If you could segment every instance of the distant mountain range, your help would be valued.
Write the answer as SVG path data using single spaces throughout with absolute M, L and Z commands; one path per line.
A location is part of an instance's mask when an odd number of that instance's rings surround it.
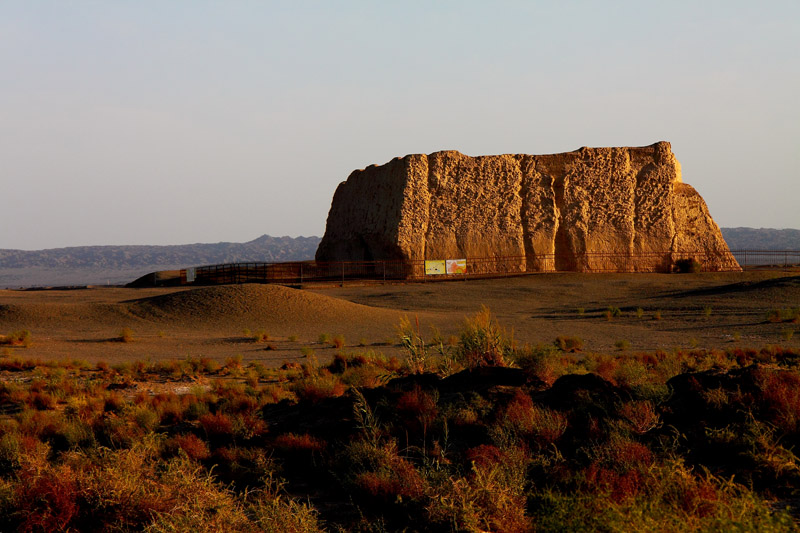
M 721 228 L 721 231 L 730 249 L 735 250 L 800 250 L 800 230 L 796 229 L 782 229 L 738 227 L 736 228 Z
M 254 240 L 243 243 L 224 242 L 212 244 L 197 244 L 158 246 L 141 245 L 133 246 L 85 246 L 31 251 L 0 249 L 0 288 L 113 284 L 124 284 L 152 271 L 178 269 L 193 266 L 239 262 L 278 262 L 314 259 L 320 237 L 275 237 L 264 235 Z M 800 230 L 794 229 L 740 228 L 721 228 L 722 234 L 731 249 L 800 250 Z
M 89 246 L 61 248 L 31 251 L 0 249 L 0 288 L 100 284 L 124 284 L 150 272 L 213 264 L 240 262 L 281 262 L 313 259 L 320 237 L 275 237 L 264 235 L 254 240 L 243 243 L 224 242 L 211 244 L 204 243 L 180 245 L 157 246 L 153 245 Z

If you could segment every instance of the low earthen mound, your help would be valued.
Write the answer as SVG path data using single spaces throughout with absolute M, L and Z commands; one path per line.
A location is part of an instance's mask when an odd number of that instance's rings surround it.
M 241 325 L 247 323 L 256 323 L 264 325 L 294 325 L 317 324 L 321 326 L 346 322 L 368 324 L 373 321 L 398 320 L 396 312 L 353 303 L 323 295 L 276 285 L 251 285 L 217 286 L 186 290 L 139 300 L 128 303 L 131 313 L 143 319 L 159 322 L 176 322 L 186 325 Z

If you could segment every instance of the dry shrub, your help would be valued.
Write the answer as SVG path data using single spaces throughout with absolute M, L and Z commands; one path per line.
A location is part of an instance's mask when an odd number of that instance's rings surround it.
M 572 336 L 559 336 L 554 340 L 554 345 L 560 350 L 564 352 L 575 352 L 580 351 L 583 347 L 583 340 L 578 337 Z
M 417 386 L 411 390 L 402 394 L 398 399 L 395 407 L 397 411 L 406 421 L 415 427 L 417 426 L 424 431 L 429 427 L 436 418 L 438 414 L 438 395 L 436 391 L 428 392 Z
M 564 358 L 562 353 L 553 345 L 541 345 L 534 347 L 526 346 L 515 354 L 515 363 L 527 373 L 541 380 L 545 385 L 550 386 L 560 377 L 564 374 L 567 362 Z
M 226 358 L 225 365 L 224 363 L 223 369 L 228 372 L 235 372 L 241 370 L 242 366 L 242 362 L 243 358 L 241 354 L 236 355 L 231 357 Z
M 323 531 L 318 519 L 317 511 L 310 505 L 285 496 L 283 489 L 283 484 L 273 480 L 271 473 L 263 489 L 251 493 L 247 499 L 248 506 L 247 511 L 253 518 L 256 530 L 268 533 L 314 533 Z
M 388 503 L 393 503 L 399 498 L 420 498 L 427 492 L 427 483 L 423 477 L 407 459 L 399 455 L 396 443 L 392 441 L 381 443 L 378 435 L 367 435 L 367 440 L 356 440 L 346 445 L 340 457 L 342 468 L 347 472 L 349 481 L 361 492 Z
M 677 273 L 697 273 L 702 271 L 703 267 L 701 262 L 694 258 L 685 258 L 676 260 L 674 264 L 674 271 Z
M 593 449 L 591 455 L 595 458 L 584 473 L 585 490 L 594 493 L 607 493 L 614 502 L 621 502 L 639 495 L 648 488 L 648 483 L 651 483 L 649 469 L 654 462 L 653 453 L 644 445 L 628 438 L 615 434 L 605 443 Z
M 210 438 L 220 438 L 231 437 L 234 433 L 234 423 L 230 416 L 222 413 L 210 413 L 200 417 L 199 420 L 200 424 L 206 433 Z
M 17 472 L 19 480 L 13 497 L 16 509 L 15 514 L 20 518 L 19 532 L 68 530 L 71 522 L 76 519 L 80 511 L 78 477 L 77 473 L 68 465 L 60 465 L 41 469 L 26 465 Z
M 177 435 L 166 441 L 164 445 L 166 451 L 172 455 L 176 455 L 179 450 L 183 451 L 187 457 L 195 461 L 208 459 L 211 455 L 207 443 L 192 433 L 183 434 Z
M 762 390 L 762 396 L 767 412 L 767 418 L 785 433 L 796 434 L 800 429 L 800 375 L 795 371 L 780 371 L 759 369 L 758 376 Z
M 313 436 L 307 433 L 301 434 L 288 433 L 277 436 L 274 442 L 274 446 L 279 449 L 287 451 L 320 452 L 324 450 L 326 445 L 324 441 Z
M 405 315 L 396 327 L 398 337 L 406 352 L 405 364 L 411 373 L 421 373 L 427 371 L 429 363 L 428 359 L 429 355 L 427 346 L 421 334 L 419 320 L 415 315 L 415 324 L 412 325 L 410 319 Z
M 637 496 L 645 489 L 648 481 L 640 470 L 628 470 L 620 472 L 611 468 L 605 467 L 597 463 L 593 463 L 585 470 L 585 481 L 589 492 L 597 493 L 601 494 L 606 493 L 616 504 Z
M 439 484 L 431 488 L 431 497 L 427 506 L 428 515 L 434 522 L 458 531 L 483 531 L 528 532 L 533 531 L 532 522 L 526 515 L 525 476 L 528 460 L 524 452 L 518 448 L 506 448 L 498 456 L 502 461 L 492 462 L 487 455 L 494 455 L 490 448 L 483 448 L 478 456 L 487 459 L 474 461 L 470 475 L 466 477 L 451 477 L 442 479 Z
M 146 431 L 152 431 L 156 429 L 160 421 L 160 418 L 157 412 L 148 406 L 144 405 L 140 405 L 133 411 L 133 418 L 139 427 Z
M 242 504 L 231 490 L 219 485 L 211 475 L 206 473 L 191 462 L 178 458 L 168 462 L 161 473 L 156 474 L 157 491 L 153 496 L 160 496 L 162 510 L 152 512 L 146 531 L 153 533 L 158 532 L 191 531 L 198 532 L 239 531 L 251 531 L 255 529 Z
M 345 337 L 342 335 L 337 335 L 333 337 L 332 342 L 333 346 L 337 349 L 342 349 L 345 345 Z
M 619 366 L 614 373 L 614 377 L 613 381 L 617 383 L 620 387 L 633 388 L 646 384 L 650 378 L 647 368 L 643 363 L 635 358 L 624 358 L 619 362 Z
M 19 330 L 7 335 L 0 335 L 0 345 L 29 347 L 32 342 L 32 336 L 29 330 Z
M 362 388 L 373 388 L 384 384 L 393 376 L 393 372 L 388 372 L 383 368 L 371 364 L 348 369 L 343 373 L 341 378 L 344 383 L 351 387 Z
M 501 420 L 503 427 L 517 434 L 532 440 L 540 447 L 545 447 L 559 440 L 563 435 L 568 425 L 566 416 L 560 412 L 534 404 L 530 396 L 518 389 L 504 411 Z
M 424 479 L 410 462 L 403 458 L 395 455 L 389 462 L 375 471 L 361 473 L 356 476 L 355 482 L 358 487 L 372 496 L 388 502 L 394 502 L 399 498 L 419 499 L 425 494 L 427 485 Z
M 119 333 L 118 338 L 119 341 L 127 343 L 129 342 L 133 342 L 134 338 L 133 331 L 128 327 L 122 329 Z
M 285 400 L 294 403 L 298 399 L 296 394 L 280 385 L 268 385 L 261 391 L 261 397 L 265 403 L 270 404 L 278 403 Z
M 619 470 L 638 469 L 645 469 L 654 463 L 654 456 L 648 447 L 634 440 L 617 435 L 614 435 L 606 444 L 601 447 L 599 454 L 607 465 L 608 464 Z
M 313 403 L 317 403 L 325 399 L 342 396 L 345 391 L 345 385 L 334 375 L 328 374 L 306 379 L 293 384 L 293 390 L 300 400 Z
M 707 517 L 718 511 L 719 505 L 723 503 L 724 491 L 719 490 L 718 484 L 714 478 L 708 475 L 698 476 L 681 465 L 670 472 L 666 480 L 661 482 L 665 485 L 663 498 L 678 510 L 690 516 L 699 517 Z
M 482 467 L 500 464 L 507 460 L 507 454 L 495 445 L 482 444 L 466 451 L 466 457 L 470 462 Z
M 252 335 L 253 342 L 266 342 L 270 340 L 270 336 L 269 335 L 265 330 L 261 329 L 257 331 Z
M 177 424 L 183 420 L 185 408 L 181 399 L 173 393 L 168 394 L 157 394 L 151 401 L 152 407 L 158 415 L 160 424 L 165 425 Z
M 622 405 L 619 410 L 620 415 L 634 433 L 642 435 L 661 426 L 661 421 L 660 416 L 656 411 L 654 404 L 650 401 L 644 400 L 642 401 L 634 401 L 628 402 Z
M 39 410 L 51 410 L 55 408 L 57 402 L 54 397 L 46 392 L 32 391 L 28 397 L 28 404 L 32 407 Z
M 714 409 L 721 410 L 727 407 L 730 402 L 730 396 L 726 390 L 722 387 L 718 387 L 702 391 L 701 390 L 701 395 L 708 406 Z
M 615 382 L 615 376 L 618 370 L 621 359 L 618 357 L 602 354 L 595 355 L 593 354 L 587 357 L 587 361 L 589 362 L 589 369 L 593 372 L 601 377 L 605 380 L 611 382 Z
M 465 367 L 470 368 L 481 366 L 507 366 L 506 354 L 510 352 L 510 344 L 505 336 L 505 332 L 485 305 L 480 312 L 465 320 L 460 336 L 460 358 Z

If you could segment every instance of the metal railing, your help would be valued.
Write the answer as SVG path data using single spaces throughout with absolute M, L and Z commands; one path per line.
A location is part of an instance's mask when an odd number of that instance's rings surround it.
M 194 284 L 232 284 L 254 282 L 288 284 L 302 284 L 308 282 L 384 281 L 413 280 L 436 281 L 455 279 L 517 275 L 528 273 L 569 271 L 588 272 L 672 272 L 688 263 L 697 271 L 800 270 L 800 250 L 733 250 L 729 252 L 651 252 L 636 254 L 589 252 L 582 254 L 533 254 L 526 256 L 511 256 L 467 258 L 467 273 L 457 274 L 425 275 L 425 260 L 406 260 L 326 262 L 312 261 L 275 263 L 263 262 L 232 263 L 194 267 Z M 186 283 L 186 269 L 180 272 L 181 283 Z

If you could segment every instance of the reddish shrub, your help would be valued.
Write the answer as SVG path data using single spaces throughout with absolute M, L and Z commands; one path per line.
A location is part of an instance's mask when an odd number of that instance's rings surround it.
M 494 445 L 481 445 L 467 450 L 466 455 L 467 459 L 479 466 L 491 466 L 504 463 L 508 458 L 507 454 Z
M 504 410 L 503 417 L 505 424 L 518 433 L 532 439 L 541 447 L 546 446 L 557 441 L 565 432 L 568 424 L 566 416 L 557 411 L 535 405 L 529 395 L 519 389 Z
M 22 519 L 19 531 L 62 531 L 71 530 L 70 523 L 78 514 L 80 510 L 77 500 L 79 489 L 75 473 L 69 466 L 63 465 L 52 469 L 38 471 L 34 469 L 24 469 L 19 472 L 20 483 L 16 486 L 15 499 L 17 503 L 17 513 Z
M 767 407 L 769 420 L 786 433 L 795 433 L 800 431 L 800 374 L 793 371 L 760 371 L 760 377 L 762 389 L 763 401 Z
M 265 387 L 261 396 L 262 400 L 268 403 L 278 403 L 284 400 L 288 400 L 293 402 L 297 400 L 297 396 L 293 392 L 286 389 L 279 385 L 271 385 Z
M 346 371 L 349 365 L 348 359 L 340 353 L 336 353 L 331 363 L 327 367 L 331 373 L 340 374 Z
M 592 492 L 607 492 L 612 500 L 619 503 L 629 498 L 634 497 L 640 494 L 646 486 L 646 482 L 642 473 L 637 470 L 631 469 L 622 473 L 601 466 L 593 462 L 585 472 L 587 488 Z
M 720 498 L 715 486 L 712 482 L 707 479 L 694 479 L 681 484 L 680 488 L 673 496 L 678 506 L 686 512 L 695 516 L 704 517 L 713 514 Z
M 236 422 L 234 426 L 238 433 L 245 438 L 251 438 L 262 435 L 267 431 L 267 425 L 265 421 L 253 413 L 247 413 L 240 415 L 236 415 Z
M 201 425 L 210 437 L 224 437 L 231 436 L 234 431 L 234 427 L 233 422 L 229 416 L 221 413 L 215 414 L 207 414 L 203 415 L 198 419 Z
M 729 356 L 735 359 L 738 365 L 742 367 L 747 366 L 752 363 L 752 357 L 743 350 L 739 348 L 735 348 L 729 352 Z
M 638 434 L 643 434 L 660 426 L 661 422 L 659 414 L 656 411 L 652 402 L 646 401 L 633 401 L 625 404 L 620 408 L 619 413 L 625 421 L 627 421 L 631 429 Z
M 160 423 L 164 425 L 170 425 L 179 423 L 183 420 L 184 410 L 182 403 L 178 400 L 168 402 L 158 405 L 157 410 L 159 417 Z
M 388 359 L 388 361 L 383 365 L 386 370 L 389 370 L 394 372 L 399 371 L 402 365 L 401 361 L 395 356 L 393 356 Z
M 214 458 L 219 462 L 223 464 L 230 464 L 238 461 L 240 455 L 238 448 L 221 447 L 216 449 L 213 453 Z
M 421 389 L 418 386 L 410 391 L 404 393 L 398 398 L 396 406 L 398 412 L 407 419 L 418 423 L 423 428 L 427 428 L 435 419 L 438 414 L 437 401 L 437 397 L 430 393 Z
M 603 356 L 598 362 L 594 372 L 607 381 L 614 383 L 616 383 L 615 378 L 619 367 L 620 359 L 615 357 Z
M 426 483 L 411 463 L 397 456 L 388 469 L 382 469 L 377 472 L 369 472 L 358 475 L 356 479 L 356 484 L 371 495 L 389 501 L 393 502 L 399 497 L 417 499 L 425 493 Z
M 55 408 L 57 402 L 55 398 L 46 392 L 34 391 L 30 393 L 28 400 L 29 405 L 39 410 L 50 410 Z
M 168 450 L 183 450 L 190 459 L 197 460 L 203 460 L 210 457 L 210 451 L 205 441 L 193 434 L 188 433 L 186 434 L 178 435 L 168 440 L 165 445 Z
M 645 365 L 652 368 L 657 366 L 659 362 L 659 358 L 657 354 L 647 353 L 640 353 L 635 356 L 637 360 L 638 360 Z
M 105 397 L 103 409 L 105 412 L 109 412 L 120 413 L 125 405 L 125 401 L 119 394 L 112 392 Z
M 623 470 L 634 468 L 643 468 L 653 463 L 653 456 L 651 451 L 645 445 L 629 439 L 619 438 L 611 441 L 607 446 L 608 458 L 609 462 L 618 469 Z
M 302 434 L 287 433 L 279 435 L 275 440 L 274 444 L 276 448 L 288 451 L 321 452 L 326 446 L 325 442 L 306 433 Z
M 227 411 L 234 413 L 249 413 L 259 408 L 259 404 L 257 400 L 250 396 L 244 395 L 239 395 L 230 402 Z

